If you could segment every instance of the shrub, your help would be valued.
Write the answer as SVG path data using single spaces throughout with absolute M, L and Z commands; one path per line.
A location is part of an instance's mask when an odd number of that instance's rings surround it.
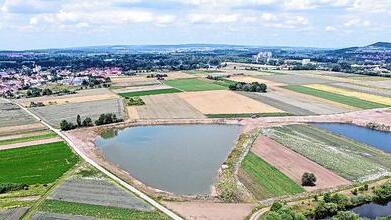
M 272 210 L 265 215 L 262 219 L 267 220 L 306 220 L 306 218 L 302 213 L 298 213 L 292 210 L 291 208 L 284 204 L 283 206 L 282 204 L 278 202 L 274 204 L 278 204 L 280 205 L 276 205 L 274 211 L 272 211 Z M 279 206 L 282 205 L 281 207 Z
M 316 176 L 313 173 L 309 173 L 305 172 L 302 177 L 302 185 L 305 186 L 315 186 L 315 183 L 317 180 Z
M 72 123 L 65 120 L 62 120 L 60 124 L 60 126 L 61 130 L 65 131 L 75 129 L 76 127 L 77 126 Z
M 97 126 L 101 125 L 114 123 L 122 121 L 122 119 L 117 119 L 117 116 L 115 114 L 109 113 L 107 114 L 101 114 L 98 119 L 98 120 L 95 121 L 95 123 Z
M 337 214 L 338 210 L 338 205 L 334 203 L 319 202 L 315 210 L 315 215 L 316 219 L 321 219 L 325 218 L 329 216 L 333 216 L 333 215 Z
M 266 84 L 262 83 L 255 82 L 249 83 L 241 82 L 237 82 L 233 84 L 230 84 L 228 88 L 231 90 L 238 91 L 256 92 L 266 92 L 267 88 Z
M 270 210 L 271 211 L 277 211 L 281 209 L 284 205 L 282 202 L 278 201 L 276 202 L 274 202 L 271 207 Z
M 28 185 L 23 183 L 1 183 L 0 186 L 0 194 L 5 193 L 12 191 L 15 191 L 28 188 Z
M 378 188 L 374 190 L 375 198 L 376 201 L 384 203 L 385 202 L 387 202 L 391 200 L 391 183 L 385 183 L 385 184 Z
M 93 122 L 92 122 L 91 118 L 88 117 L 84 119 L 82 123 L 83 128 L 84 127 L 88 127 L 93 126 Z

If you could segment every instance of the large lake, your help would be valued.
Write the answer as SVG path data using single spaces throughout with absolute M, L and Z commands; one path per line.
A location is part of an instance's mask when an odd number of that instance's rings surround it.
M 350 138 L 359 142 L 367 144 L 389 153 L 391 153 L 391 132 L 385 132 L 373 130 L 368 128 L 355 125 L 351 124 L 331 123 L 314 123 L 312 125 L 346 137 Z
M 240 132 L 240 125 L 162 125 L 160 126 L 144 126 L 127 128 L 122 130 L 112 130 L 103 134 L 97 138 L 96 145 L 103 153 L 106 159 L 120 166 L 123 170 L 127 171 L 135 178 L 152 187 L 182 195 L 189 194 L 209 194 L 211 187 L 214 183 L 217 175 L 218 170 L 234 146 L 236 140 Z

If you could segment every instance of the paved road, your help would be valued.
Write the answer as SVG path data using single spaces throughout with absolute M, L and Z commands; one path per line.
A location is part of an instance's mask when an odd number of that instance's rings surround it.
M 138 196 L 143 199 L 162 212 L 168 216 L 175 220 L 181 220 L 184 219 L 154 200 L 142 192 L 132 186 L 111 173 L 101 166 L 89 158 L 75 146 L 75 144 L 60 130 L 53 127 L 44 121 L 39 117 L 18 103 L 6 100 L 13 103 L 17 105 L 33 117 L 39 121 L 44 125 L 57 134 L 67 142 L 69 146 L 71 146 L 76 153 L 87 162 L 118 183 Z

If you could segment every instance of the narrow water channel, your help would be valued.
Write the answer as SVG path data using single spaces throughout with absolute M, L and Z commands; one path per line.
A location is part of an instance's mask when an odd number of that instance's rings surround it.
M 350 138 L 359 142 L 367 144 L 377 148 L 387 153 L 391 153 L 391 132 L 385 132 L 373 130 L 368 128 L 355 125 L 351 124 L 331 123 L 314 123 L 310 125 L 312 125 L 343 136 Z

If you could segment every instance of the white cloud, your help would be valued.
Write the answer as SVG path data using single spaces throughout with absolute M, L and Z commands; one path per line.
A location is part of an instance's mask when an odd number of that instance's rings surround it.
M 350 18 L 352 19 L 348 19 L 344 24 L 344 26 L 349 28 L 352 27 L 369 27 L 371 24 L 371 22 L 367 20 L 364 20 L 360 18 Z
M 325 29 L 326 32 L 336 32 L 338 29 L 336 27 L 332 26 L 326 26 Z

